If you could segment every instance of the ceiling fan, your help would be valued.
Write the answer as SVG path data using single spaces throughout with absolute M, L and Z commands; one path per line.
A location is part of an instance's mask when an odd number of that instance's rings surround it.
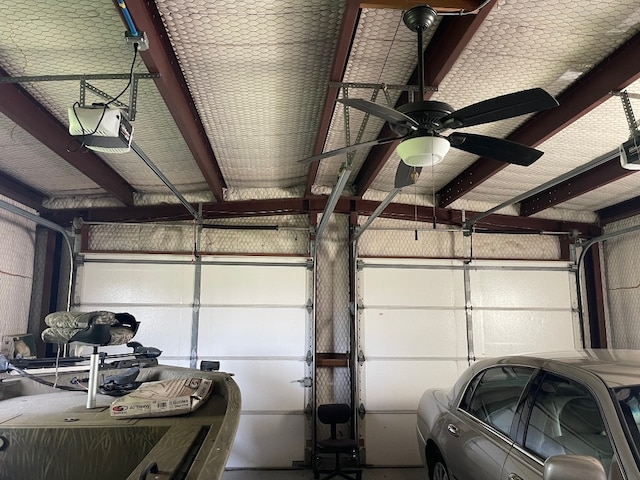
M 363 99 L 340 99 L 336 101 L 387 121 L 396 136 L 351 145 L 299 161 L 305 163 L 310 163 L 329 157 L 364 148 L 402 140 L 396 150 L 402 160 L 396 172 L 395 189 L 415 183 L 422 167 L 434 165 L 442 161 L 451 146 L 476 155 L 526 167 L 542 156 L 543 152 L 531 147 L 504 139 L 463 132 L 454 132 L 444 137 L 442 131 L 493 122 L 543 110 L 557 106 L 557 100 L 541 88 L 533 88 L 488 99 L 457 110 L 444 102 L 424 100 L 423 32 L 433 24 L 438 13 L 427 5 L 420 5 L 407 10 L 403 15 L 403 21 L 408 28 L 418 34 L 418 99 L 394 109 Z

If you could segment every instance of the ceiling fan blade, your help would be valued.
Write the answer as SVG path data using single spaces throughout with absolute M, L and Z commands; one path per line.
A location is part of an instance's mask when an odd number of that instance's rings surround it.
M 300 163 L 309 164 L 322 159 L 333 156 L 346 153 L 362 148 L 389 143 L 394 141 L 403 139 L 405 137 L 388 137 L 386 138 L 378 139 L 371 141 L 352 145 L 343 147 L 342 148 L 326 152 L 315 156 L 300 160 L 297 162 Z
M 412 185 L 415 183 L 414 176 L 414 171 L 419 175 L 423 167 L 413 167 L 406 164 L 401 160 L 396 171 L 394 186 L 394 188 L 402 188 L 406 186 Z
M 405 126 L 413 130 L 418 129 L 418 123 L 410 117 L 396 110 L 367 100 L 354 98 L 355 99 L 348 98 L 346 99 L 338 99 L 337 101 L 344 104 L 380 118 L 394 124 Z
M 446 128 L 458 128 L 493 122 L 543 110 L 558 106 L 557 100 L 543 89 L 535 88 L 492 98 L 460 109 L 442 118 L 441 123 Z
M 451 133 L 448 138 L 452 147 L 474 154 L 504 162 L 524 166 L 529 166 L 543 155 L 543 152 L 531 147 L 504 139 L 461 132 Z

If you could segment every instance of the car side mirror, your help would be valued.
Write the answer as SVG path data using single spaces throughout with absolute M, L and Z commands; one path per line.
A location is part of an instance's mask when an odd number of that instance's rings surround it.
M 607 480 L 607 476 L 601 463 L 593 457 L 577 455 L 558 455 L 547 458 L 544 465 L 544 480 Z

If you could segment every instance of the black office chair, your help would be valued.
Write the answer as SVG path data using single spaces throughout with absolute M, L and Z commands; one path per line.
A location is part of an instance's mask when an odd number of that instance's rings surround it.
M 337 438 L 337 425 L 347 423 L 351 420 L 352 414 L 351 407 L 346 404 L 325 404 L 319 406 L 317 411 L 319 421 L 324 424 L 330 425 L 331 429 L 331 437 L 317 441 L 317 449 L 318 453 L 335 454 L 335 463 L 333 469 L 329 470 L 319 468 L 317 457 L 314 466 L 314 479 L 318 479 L 321 473 L 329 473 L 322 480 L 327 480 L 336 477 L 340 477 L 349 480 L 361 480 L 362 476 L 362 472 L 359 466 L 359 447 L 357 439 L 347 438 Z M 349 454 L 356 460 L 356 468 L 347 469 L 343 470 L 341 467 L 340 454 Z

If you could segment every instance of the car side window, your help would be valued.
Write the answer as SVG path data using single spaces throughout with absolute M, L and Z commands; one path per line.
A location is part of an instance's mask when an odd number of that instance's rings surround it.
M 524 447 L 544 459 L 550 456 L 564 454 L 588 455 L 601 461 L 607 472 L 613 455 L 613 450 L 607 434 L 602 416 L 595 400 L 590 392 L 580 384 L 552 374 L 547 374 L 537 390 L 526 431 Z
M 526 385 L 535 369 L 516 366 L 501 366 L 486 369 L 470 382 L 459 408 L 508 435 L 510 431 L 518 402 Z

